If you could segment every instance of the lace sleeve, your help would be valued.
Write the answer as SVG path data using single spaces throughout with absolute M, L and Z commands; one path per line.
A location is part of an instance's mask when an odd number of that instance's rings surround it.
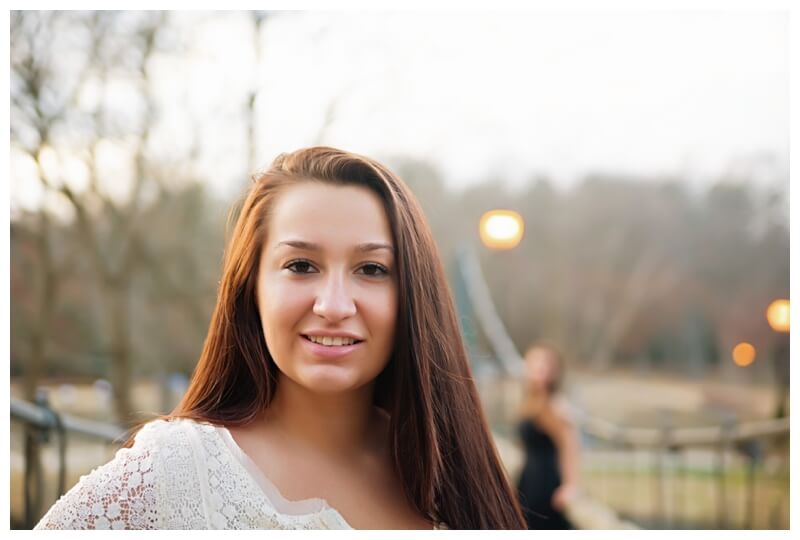
M 159 422 L 153 422 L 143 427 L 138 433 L 132 447 L 119 449 L 112 460 L 80 478 L 79 482 L 58 500 L 48 511 L 34 529 L 158 529 L 160 524 L 157 508 L 156 463 L 158 448 L 153 432 Z

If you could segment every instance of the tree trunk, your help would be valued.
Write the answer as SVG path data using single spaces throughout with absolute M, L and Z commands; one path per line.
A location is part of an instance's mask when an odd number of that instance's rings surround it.
M 53 267 L 54 262 L 50 249 L 50 237 L 49 218 L 43 209 L 40 214 L 41 229 L 38 239 L 38 249 L 40 260 L 40 276 L 37 303 L 37 308 L 38 321 L 30 335 L 31 355 L 24 377 L 23 384 L 24 399 L 31 402 L 35 402 L 37 386 L 44 374 L 46 355 L 46 346 L 50 323 L 54 309 L 58 284 L 56 271 Z
M 106 289 L 106 297 L 109 305 L 111 341 L 110 354 L 110 380 L 113 390 L 113 397 L 116 419 L 122 426 L 129 426 L 135 424 L 138 419 L 133 409 L 131 387 L 132 382 L 131 369 L 131 344 L 129 328 L 130 320 L 130 304 L 129 300 L 130 284 L 128 279 L 124 279 L 112 285 L 108 285 Z

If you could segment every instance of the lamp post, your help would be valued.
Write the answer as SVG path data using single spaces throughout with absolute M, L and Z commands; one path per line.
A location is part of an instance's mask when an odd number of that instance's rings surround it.
M 785 402 L 788 395 L 789 385 L 789 343 L 790 321 L 790 301 L 786 299 L 775 299 L 768 307 L 766 311 L 766 318 L 771 328 L 779 334 L 777 345 L 774 350 L 773 363 L 777 386 L 778 399 L 775 416 L 780 418 L 786 415 Z
M 480 266 L 477 256 L 473 253 L 472 260 L 468 262 L 468 270 L 474 277 L 476 300 L 481 299 L 477 304 L 481 306 L 478 315 L 482 320 L 482 326 L 490 341 L 495 354 L 507 378 L 501 380 L 501 388 L 496 388 L 489 395 L 495 397 L 488 400 L 497 406 L 489 415 L 496 418 L 495 422 L 510 425 L 508 419 L 513 418 L 512 405 L 517 405 L 512 400 L 513 392 L 508 389 L 507 384 L 518 386 L 517 380 L 522 372 L 522 362 L 516 347 L 497 313 L 486 283 L 481 275 Z M 513 210 L 503 209 L 495 209 L 484 213 L 479 221 L 479 234 L 481 241 L 485 247 L 492 250 L 509 251 L 519 245 L 524 233 L 524 221 L 521 215 Z M 504 284 L 504 292 L 509 291 L 507 280 Z M 496 393 L 499 389 L 500 395 Z
M 524 234 L 524 221 L 520 213 L 507 209 L 494 209 L 484 213 L 479 222 L 479 235 L 484 246 L 491 250 L 500 251 L 510 251 L 518 246 Z M 493 332 L 495 353 L 499 355 L 504 359 L 506 366 L 514 366 L 512 373 L 518 373 L 521 369 L 521 364 L 517 359 L 519 355 L 513 342 L 505 329 Z M 504 280 L 502 286 L 502 293 L 508 303 L 510 297 L 509 292 L 513 290 L 508 280 Z M 503 326 L 498 316 L 498 327 Z M 509 263 L 514 259 L 508 258 Z
M 483 275 L 478 255 L 471 242 L 465 242 L 459 251 L 457 266 L 463 278 L 464 289 L 473 312 L 494 353 L 494 359 L 498 367 L 505 375 L 518 376 L 521 372 L 521 360 L 518 352 L 495 308 L 495 303 Z M 483 214 L 479 223 L 479 235 L 484 246 L 490 249 L 508 250 L 518 245 L 524 232 L 524 223 L 522 217 L 516 212 L 509 210 L 493 210 Z
M 484 213 L 479 222 L 479 236 L 484 246 L 490 250 L 511 252 L 520 242 L 524 233 L 524 221 L 521 215 L 513 210 L 503 209 L 494 209 Z M 501 333 L 507 336 L 501 340 L 506 342 L 506 346 L 495 349 L 496 354 L 502 355 L 508 366 L 509 360 L 518 370 L 520 363 L 511 359 L 517 356 L 516 348 L 504 329 Z M 502 285 L 502 296 L 509 302 L 511 288 L 508 280 L 503 280 Z M 510 263 L 512 258 L 503 259 Z

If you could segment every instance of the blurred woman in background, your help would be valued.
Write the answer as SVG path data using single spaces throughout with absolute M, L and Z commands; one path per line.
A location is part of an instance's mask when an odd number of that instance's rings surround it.
M 529 529 L 569 529 L 574 528 L 565 515 L 566 506 L 575 499 L 578 488 L 579 460 L 577 432 L 563 407 L 558 404 L 558 394 L 564 375 L 563 357 L 557 348 L 547 343 L 536 343 L 529 348 L 524 357 L 524 395 L 520 409 L 519 433 L 525 448 L 525 463 L 518 482 L 520 501 Z

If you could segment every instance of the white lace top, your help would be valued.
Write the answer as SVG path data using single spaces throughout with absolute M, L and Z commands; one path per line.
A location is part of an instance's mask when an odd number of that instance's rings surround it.
M 226 428 L 183 419 L 171 421 L 157 420 L 145 425 L 137 434 L 132 448 L 120 448 L 112 460 L 80 478 L 79 482 L 55 503 L 34 529 L 351 529 L 345 518 L 322 499 L 286 500 L 238 446 Z

